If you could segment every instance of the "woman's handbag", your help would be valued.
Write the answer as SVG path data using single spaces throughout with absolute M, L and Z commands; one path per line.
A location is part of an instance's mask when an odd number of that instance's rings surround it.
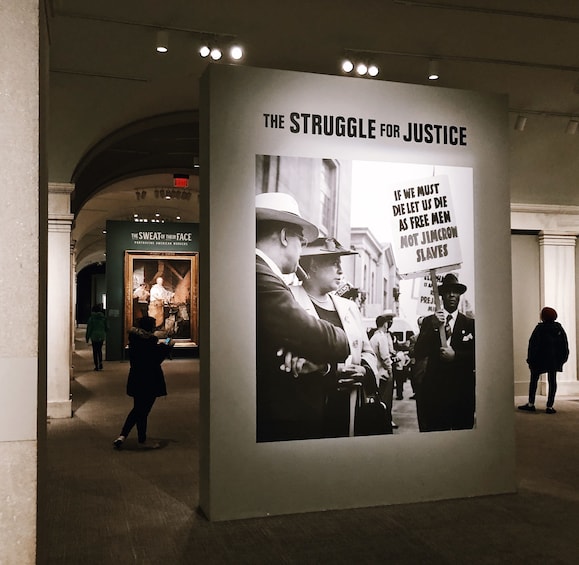
M 368 396 L 360 389 L 356 409 L 354 427 L 354 436 L 361 436 L 374 435 L 393 434 L 391 419 L 388 412 L 387 406 L 382 402 L 377 394 Z

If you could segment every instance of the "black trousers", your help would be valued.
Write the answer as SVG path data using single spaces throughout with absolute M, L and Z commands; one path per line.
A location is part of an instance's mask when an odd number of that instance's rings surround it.
M 103 341 L 99 341 L 91 340 L 93 354 L 93 358 L 95 369 L 98 369 L 102 368 L 102 355 Z
M 392 418 L 393 395 L 394 387 L 394 379 L 392 375 L 389 375 L 387 379 L 385 379 L 381 375 L 379 382 L 379 395 L 382 402 L 386 405 L 387 409 L 387 415 L 391 422 Z
M 547 372 L 548 380 L 548 390 L 547 407 L 553 407 L 555 396 L 557 389 L 556 370 L 550 370 Z M 531 370 L 529 389 L 529 403 L 534 404 L 539 379 L 542 373 Z
M 139 443 L 144 443 L 147 438 L 147 422 L 148 416 L 156 400 L 155 396 L 137 396 L 133 397 L 134 403 L 133 408 L 129 413 L 122 428 L 121 435 L 127 437 L 136 424 Z

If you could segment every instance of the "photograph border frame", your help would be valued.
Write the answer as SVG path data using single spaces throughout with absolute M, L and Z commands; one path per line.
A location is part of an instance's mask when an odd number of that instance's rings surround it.
M 125 250 L 123 261 L 123 292 L 124 296 L 123 307 L 123 325 L 124 347 L 128 346 L 128 329 L 133 326 L 134 315 L 133 308 L 133 296 L 132 279 L 134 270 L 133 266 L 135 258 L 155 260 L 176 258 L 175 259 L 184 261 L 189 260 L 189 268 L 191 275 L 191 287 L 189 296 L 190 302 L 189 322 L 190 332 L 190 338 L 179 338 L 175 340 L 180 346 L 198 346 L 199 340 L 199 254 L 194 252 L 155 251 L 137 250 Z M 193 290 L 197 287 L 197 296 Z

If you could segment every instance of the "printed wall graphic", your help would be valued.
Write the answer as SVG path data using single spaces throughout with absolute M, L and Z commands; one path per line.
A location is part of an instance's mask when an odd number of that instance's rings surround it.
M 106 227 L 107 262 L 106 269 L 106 284 L 107 316 L 109 323 L 109 330 L 107 336 L 107 361 L 125 359 L 127 340 L 127 332 L 138 313 L 144 311 L 144 296 L 155 283 L 155 279 L 144 280 L 155 275 L 158 266 L 153 258 L 157 256 L 166 258 L 177 257 L 195 257 L 194 261 L 196 265 L 199 248 L 199 223 L 118 221 L 108 220 Z M 141 296 L 141 308 L 139 309 L 137 297 L 133 297 L 134 293 L 142 294 L 137 285 L 133 286 L 132 258 L 139 260 L 151 258 L 151 262 L 147 264 L 147 274 L 135 275 L 137 281 L 140 277 L 149 286 Z M 192 298 L 191 305 L 192 335 L 198 337 L 197 318 L 198 284 L 197 275 L 192 272 L 191 283 Z M 180 339 L 178 344 L 181 354 L 197 352 L 196 340 L 194 336 L 195 341 Z M 130 272 L 127 265 L 129 258 L 131 262 Z M 127 257 L 128 252 L 133 257 Z M 149 276 L 149 270 L 154 272 Z
M 258 155 L 256 159 L 257 277 L 257 442 L 433 431 L 473 428 L 475 420 L 474 305 L 472 170 L 459 167 L 438 167 L 431 165 Z M 286 301 L 271 302 L 277 268 L 288 286 Z M 309 222 L 321 237 L 297 249 L 295 234 L 305 236 Z M 359 344 L 340 357 L 340 329 L 348 342 Z M 377 419 L 373 426 L 360 424 L 370 408 Z M 378 316 L 393 312 L 386 327 L 376 328 Z M 417 280 L 429 292 L 412 292 Z M 377 270 L 376 264 L 390 264 L 389 269 Z M 371 261 L 365 260 L 372 252 L 376 257 Z M 283 211 L 286 204 L 296 210 Z M 277 296 L 285 290 L 280 283 Z
M 197 256 L 189 254 L 142 252 L 127 251 L 125 255 L 125 328 L 127 329 L 137 324 L 138 319 L 144 316 L 150 316 L 156 319 L 156 332 L 165 337 L 170 337 L 178 342 L 198 343 L 197 302 Z
M 200 213 L 201 243 L 201 364 L 200 508 L 213 520 L 441 499 L 513 491 L 514 475 L 512 384 L 512 334 L 509 318 L 498 324 L 491 311 L 510 311 L 510 262 L 507 106 L 505 97 L 443 88 L 241 67 L 211 66 L 203 80 Z M 432 276 L 431 292 L 420 290 Z M 485 468 L 484 478 L 472 469 Z

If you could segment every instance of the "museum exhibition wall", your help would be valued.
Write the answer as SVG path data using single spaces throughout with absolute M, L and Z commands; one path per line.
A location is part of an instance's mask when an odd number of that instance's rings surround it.
M 109 323 L 106 353 L 107 360 L 120 360 L 125 358 L 125 349 L 127 345 L 127 331 L 143 316 L 155 317 L 158 335 L 174 339 L 177 348 L 198 349 L 198 224 L 186 223 L 147 223 L 107 221 L 107 281 L 106 306 Z
M 212 521 L 275 514 L 413 502 L 515 491 L 514 471 L 512 326 L 510 317 L 496 327 L 496 312 L 511 311 L 510 214 L 507 169 L 507 98 L 475 92 L 263 69 L 214 66 L 202 77 L 200 285 L 201 390 L 200 508 Z M 427 280 L 436 280 L 436 289 L 459 288 L 460 314 L 468 325 L 456 333 L 470 365 L 470 379 L 476 374 L 476 388 L 470 408 L 470 424 L 413 433 L 346 433 L 342 435 L 271 434 L 261 415 L 272 407 L 263 406 L 262 344 L 256 336 L 262 320 L 259 270 L 254 270 L 257 222 L 272 210 L 258 204 L 273 197 L 290 196 L 299 208 L 300 223 L 315 225 L 326 242 L 334 238 L 353 255 L 364 256 L 372 240 L 396 263 L 398 278 L 383 270 L 379 274 L 400 291 L 396 304 L 418 334 L 417 318 L 425 314 L 419 304 L 429 300 L 421 294 Z M 269 310 L 264 317 L 290 332 L 290 320 Z M 293 340 L 293 355 L 308 350 L 308 344 Z M 356 304 L 362 311 L 373 312 L 370 304 Z M 357 267 L 343 267 L 351 278 Z

